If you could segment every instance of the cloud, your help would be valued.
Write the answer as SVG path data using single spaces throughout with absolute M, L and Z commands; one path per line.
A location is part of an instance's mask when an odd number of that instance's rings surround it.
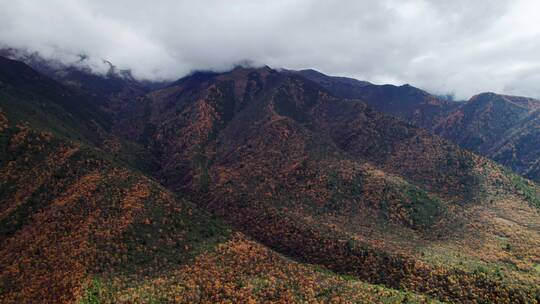
M 353 77 L 378 83 L 410 84 L 438 93 L 454 92 L 459 98 L 467 98 L 483 90 L 540 97 L 540 22 L 537 17 L 540 10 L 540 3 L 534 0 L 460 0 L 448 1 L 426 0 L 346 0 L 336 1 L 314 0 L 231 0 L 155 1 L 127 0 L 55 0 L 43 1 L 21 0 L 0 0 L 0 43 L 13 47 L 24 48 L 67 63 L 75 62 L 80 54 L 88 55 L 95 71 L 105 70 L 101 60 L 106 59 L 123 69 L 130 68 L 136 77 L 143 79 L 174 79 L 198 69 L 225 70 L 244 60 L 251 60 L 257 64 L 296 69 L 314 68 L 326 73 Z

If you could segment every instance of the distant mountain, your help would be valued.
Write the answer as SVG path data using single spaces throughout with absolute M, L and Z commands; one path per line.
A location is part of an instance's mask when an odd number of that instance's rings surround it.
M 487 156 L 525 176 L 538 180 L 536 165 L 540 159 L 539 150 L 535 143 L 540 136 L 539 130 L 536 126 L 540 101 L 530 98 L 500 95 L 492 93 L 484 93 L 474 97 L 450 114 L 446 119 L 442 121 L 433 128 L 435 132 L 469 149 Z
M 317 83 L 326 89 L 332 91 L 334 95 L 343 98 L 354 98 L 354 95 L 362 88 L 371 85 L 371 83 L 351 78 L 335 76 L 329 76 L 312 69 L 307 69 L 305 70 L 296 71 L 292 70 L 283 70 L 286 72 L 293 74 L 299 74 Z
M 111 117 L 102 109 L 107 105 L 103 99 L 95 99 L 81 91 L 68 88 L 48 77 L 35 71 L 24 63 L 0 57 L 0 85 L 3 111 L 10 117 L 15 117 L 45 129 L 56 132 L 67 138 L 74 140 L 85 140 L 95 144 L 99 143 L 101 135 L 106 134 L 112 126 Z
M 488 207 L 506 215 L 506 205 L 529 199 L 533 206 L 537 203 L 535 186 L 503 171 L 492 163 L 460 149 L 429 133 L 372 110 L 360 101 L 341 99 L 309 79 L 265 68 L 258 69 L 238 68 L 228 73 L 197 73 L 181 80 L 166 88 L 152 92 L 148 95 L 151 100 L 148 139 L 161 158 L 160 169 L 156 176 L 170 188 L 189 193 L 192 200 L 204 202 L 205 208 L 228 219 L 245 232 L 268 246 L 304 261 L 322 264 L 332 269 L 350 271 L 351 261 L 367 253 L 346 248 L 324 235 L 340 235 L 339 239 L 359 238 L 385 255 L 407 247 L 400 239 L 444 239 L 448 251 L 452 251 L 454 237 L 462 241 L 461 233 L 476 239 L 485 233 L 463 228 L 472 223 L 462 215 L 496 198 L 506 202 L 501 207 Z M 390 281 L 394 270 L 390 267 L 377 276 L 371 271 L 357 273 L 362 279 L 395 287 Z M 393 249 L 376 242 L 382 234 L 385 239 L 396 239 Z M 507 200 L 500 193 L 515 193 L 522 198 Z M 319 247 L 321 242 L 337 245 L 337 250 Z M 329 261 L 325 257 L 339 255 L 343 262 Z M 457 299 L 461 296 L 440 291 L 447 297 Z M 535 221 L 537 211 L 532 209 L 530 220 Z M 523 184 L 532 190 L 517 189 Z M 491 221 L 481 214 L 477 219 Z M 462 243 L 453 249 L 464 250 Z M 367 229 L 358 227 L 356 223 L 363 223 Z M 416 259 L 420 256 L 417 251 L 411 255 Z M 321 221 L 329 225 L 321 227 Z M 494 237 L 485 235 L 484 240 Z
M 485 153 L 490 149 L 501 139 L 504 134 L 525 119 L 531 111 L 540 106 L 540 101 L 518 97 L 498 95 L 493 93 L 484 93 L 475 96 L 454 111 L 445 119 L 434 126 L 434 131 L 438 134 L 451 139 L 457 143 L 469 149 Z
M 450 111 L 458 106 L 458 103 L 449 101 L 439 98 L 424 91 L 409 85 L 396 86 L 392 85 L 376 85 L 366 82 L 344 77 L 339 77 L 329 76 L 309 70 L 302 70 L 295 73 L 314 81 L 324 87 L 337 97 L 351 99 L 359 99 L 363 101 L 372 109 L 398 117 L 408 122 L 424 128 L 429 128 L 435 124 L 441 119 L 447 116 Z
M 298 73 L 320 84 L 336 95 L 345 98 L 360 99 L 374 109 L 392 115 L 412 124 L 429 130 L 465 148 L 488 157 L 526 177 L 539 181 L 540 177 L 539 173 L 540 150 L 535 144 L 540 136 L 537 120 L 540 101 L 532 98 L 502 95 L 493 93 L 483 93 L 472 97 L 468 102 L 453 102 L 442 99 L 421 90 L 408 85 L 401 86 L 385 85 L 367 85 L 363 82 L 318 74 L 308 71 L 299 71 Z
M 269 302 L 335 301 L 339 298 L 363 302 L 398 303 L 406 301 L 481 302 L 527 303 L 540 300 L 538 262 L 540 258 L 540 187 L 492 162 L 427 131 L 373 109 L 377 97 L 398 103 L 400 93 L 409 96 L 405 104 L 419 106 L 418 114 L 403 105 L 398 112 L 424 122 L 442 122 L 455 106 L 412 87 L 391 87 L 391 93 L 367 83 L 346 81 L 370 98 L 370 102 L 331 91 L 332 83 L 340 78 L 316 80 L 318 73 L 239 67 L 225 73 L 198 72 L 159 88 L 150 88 L 129 79 L 108 87 L 109 76 L 70 74 L 54 80 L 19 62 L 3 58 L 0 62 L 0 249 L 0 301 L 5 302 L 84 302 Z

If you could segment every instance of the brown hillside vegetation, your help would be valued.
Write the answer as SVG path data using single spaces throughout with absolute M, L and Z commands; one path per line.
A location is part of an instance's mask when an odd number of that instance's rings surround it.
M 1 271 L 2 292 L 0 298 L 5 303 L 65 303 L 98 301 L 102 303 L 145 303 L 153 301 L 192 303 L 279 301 L 284 302 L 308 301 L 338 303 L 365 301 L 385 303 L 407 299 L 414 303 L 425 303 L 431 300 L 421 296 L 363 283 L 356 280 L 295 263 L 240 235 L 228 240 L 228 230 L 210 220 L 186 202 L 178 199 L 146 178 L 115 165 L 87 148 L 64 142 L 46 133 L 37 133 L 25 125 L 5 130 L 12 135 L 7 148 L 7 160 L 1 170 L 2 177 L 2 210 L 0 221 L 2 230 Z M 212 245 L 225 240 L 214 252 Z
M 540 180 L 538 143 L 540 138 L 539 115 L 540 100 L 534 98 L 503 95 L 492 93 L 483 93 L 473 96 L 467 101 L 460 102 L 448 100 L 444 97 L 433 95 L 412 86 L 375 85 L 349 78 L 328 76 L 311 70 L 288 71 L 293 74 L 298 74 L 316 82 L 328 90 L 337 97 L 362 100 L 371 108 L 393 116 L 420 127 L 430 130 L 462 147 L 478 153 L 490 158 L 524 176 L 536 181 Z
M 0 255 L 0 298 L 2 303 L 71 303 L 82 297 L 84 284 L 96 273 L 105 276 L 128 272 L 134 275 L 152 275 L 168 265 L 176 265 L 186 260 L 195 246 L 210 242 L 221 235 L 220 228 L 194 210 L 192 206 L 184 201 L 176 199 L 173 195 L 145 177 L 113 164 L 88 148 L 61 141 L 46 133 L 35 132 L 24 126 L 4 130 L 1 136 L 9 135 L 5 158 L 0 169 L 1 182 L 0 237 L 1 246 Z
M 380 280 L 375 277 L 387 264 L 366 263 L 369 274 L 361 277 L 375 282 L 426 292 L 444 299 L 459 300 L 465 298 L 471 300 L 489 298 L 494 286 L 498 286 L 499 273 L 527 285 L 538 279 L 534 269 L 539 254 L 534 248 L 539 236 L 535 228 L 538 214 L 536 209 L 538 190 L 534 185 L 521 182 L 492 163 L 426 132 L 370 110 L 362 102 L 338 100 L 310 81 L 264 68 L 259 70 L 239 69 L 225 75 L 196 75 L 166 89 L 152 93 L 153 117 L 160 117 L 162 122 L 154 121 L 155 135 L 149 139 L 162 148 L 162 170 L 159 174 L 165 184 L 190 191 L 194 200 L 204 200 L 206 207 L 231 220 L 257 239 L 271 247 L 311 263 L 323 264 L 343 272 L 355 273 L 357 253 L 349 252 L 347 239 L 358 239 L 385 249 L 404 251 L 415 259 L 431 262 L 441 259 L 438 246 L 444 242 L 449 253 L 468 252 L 463 258 L 471 261 L 463 265 L 451 260 L 450 266 L 467 270 L 478 294 L 445 289 L 447 272 L 433 286 L 425 287 L 393 282 L 387 273 Z M 523 243 L 527 256 L 527 271 L 515 271 L 512 259 L 523 260 L 521 253 L 505 250 L 503 231 L 485 231 L 496 219 L 488 218 L 507 209 L 509 202 L 529 215 L 520 219 L 525 234 L 533 237 Z M 497 268 L 476 274 L 488 258 L 483 256 L 482 243 L 498 252 Z M 534 295 L 520 297 L 521 291 L 500 287 L 505 291 L 492 293 L 492 299 L 522 301 Z M 342 238 L 321 232 L 321 223 L 344 234 Z M 310 240 L 314 240 L 314 249 L 309 249 Z M 495 204 L 494 200 L 504 200 L 505 204 Z M 392 246 L 385 244 L 387 239 L 395 242 Z M 336 250 L 323 249 L 325 243 Z M 438 273 L 435 269 L 419 273 Z M 490 283 L 482 283 L 484 274 Z M 273 210 L 281 215 L 273 217 Z
M 238 68 L 226 73 L 196 73 L 160 89 L 91 97 L 82 91 L 46 81 L 47 95 L 32 81 L 3 79 L 0 122 L 0 194 L 0 299 L 7 303 L 26 302 L 140 303 L 197 302 L 379 302 L 386 303 L 439 301 L 465 303 L 535 303 L 540 301 L 540 193 L 537 185 L 428 132 L 373 110 L 360 100 L 340 98 L 305 77 L 266 68 Z M 76 107 L 69 92 L 88 101 L 99 97 L 100 103 Z M 21 73 L 36 73 L 20 67 Z M 48 110 L 32 111 L 36 106 Z

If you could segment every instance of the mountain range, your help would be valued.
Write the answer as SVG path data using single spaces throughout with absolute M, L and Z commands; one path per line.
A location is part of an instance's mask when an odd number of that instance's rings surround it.
M 13 59 L 0 56 L 0 299 L 4 303 L 252 303 L 256 302 L 401 303 L 534 303 L 540 301 L 540 191 L 536 143 L 537 99 L 482 93 L 462 103 L 438 97 L 411 86 L 376 85 L 348 78 L 327 76 L 311 69 L 300 71 L 239 67 L 227 72 L 197 72 L 170 83 L 141 82 L 113 66 L 105 76 L 33 57 Z
M 538 141 L 539 128 L 538 123 L 540 100 L 526 97 L 510 96 L 491 93 L 482 93 L 474 96 L 467 101 L 459 102 L 450 101 L 433 95 L 409 85 L 398 86 L 388 85 L 374 85 L 348 78 L 328 76 L 312 70 L 304 70 L 296 72 L 330 90 L 333 94 L 342 98 L 360 99 L 373 109 L 399 118 L 414 125 L 428 130 L 459 145 L 464 148 L 492 159 L 499 163 L 532 180 L 539 181 L 538 163 L 540 159 Z

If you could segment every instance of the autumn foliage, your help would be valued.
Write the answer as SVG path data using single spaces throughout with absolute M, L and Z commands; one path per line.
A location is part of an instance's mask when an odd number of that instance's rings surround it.
M 126 82 L 124 89 L 90 95 L 83 90 L 64 86 L 19 65 L 17 72 L 1 79 L 0 150 L 0 303 L 194 303 L 293 303 L 297 302 L 318 303 L 390 302 L 539 303 L 540 267 L 539 186 L 514 175 L 491 162 L 427 132 L 368 108 L 362 101 L 338 98 L 311 80 L 292 74 L 267 68 L 239 68 L 227 73 L 196 73 L 151 93 Z

